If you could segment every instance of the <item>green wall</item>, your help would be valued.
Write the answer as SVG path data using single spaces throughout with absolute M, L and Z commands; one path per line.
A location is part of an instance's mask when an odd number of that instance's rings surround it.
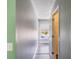
M 16 26 L 15 19 L 16 19 L 15 14 L 15 12 L 16 8 L 15 10 L 16 6 L 15 8 L 16 4 L 15 0 L 7 0 L 7 43 L 12 43 L 13 44 L 12 48 L 13 46 L 13 50 L 12 51 L 8 51 L 7 54 L 7 59 L 16 59 L 15 56 L 16 56 L 15 53 L 16 49 L 15 51 L 16 44 L 15 46 L 16 43 L 15 42 L 15 24 Z

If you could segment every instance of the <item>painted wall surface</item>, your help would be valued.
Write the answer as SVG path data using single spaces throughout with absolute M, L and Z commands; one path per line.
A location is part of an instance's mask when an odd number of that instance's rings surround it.
M 58 5 L 59 4 L 60 17 L 59 21 L 60 19 L 60 35 L 59 42 L 60 40 L 59 44 L 60 42 L 59 48 L 60 46 L 59 57 L 61 59 L 71 59 L 71 0 L 57 0 Z
M 30 0 L 16 0 L 16 59 L 31 59 L 35 58 L 35 53 L 37 46 L 37 24 L 36 26 L 37 22 L 37 21 L 35 13 L 34 8 Z
M 15 7 L 16 3 L 15 5 L 16 1 L 14 0 L 7 0 L 7 41 L 8 45 L 7 43 L 8 46 L 8 50 L 7 48 L 8 52 L 7 55 L 7 59 L 17 59 L 15 58 L 16 54 L 14 53 L 16 53 L 15 49 L 16 47 L 15 43 L 16 45 L 15 34 L 15 30 L 16 32 L 15 27 Z

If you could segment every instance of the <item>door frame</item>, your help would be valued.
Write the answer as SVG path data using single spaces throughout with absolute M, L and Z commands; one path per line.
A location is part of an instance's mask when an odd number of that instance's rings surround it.
M 59 52 L 60 54 L 60 14 L 59 7 L 58 4 L 52 13 L 52 16 L 55 15 L 58 11 L 59 13 L 59 15 L 58 24 L 59 22 L 58 27 L 58 59 L 59 59 L 59 54 L 60 56 Z M 52 21 L 53 21 L 53 17 L 52 17 Z M 52 30 L 52 34 L 53 36 L 53 32 Z M 53 49 L 53 47 L 51 48 Z M 52 22 L 52 24 L 53 24 L 53 23 Z M 53 42 L 52 43 L 53 45 Z M 52 51 L 53 51 L 54 50 L 52 50 Z

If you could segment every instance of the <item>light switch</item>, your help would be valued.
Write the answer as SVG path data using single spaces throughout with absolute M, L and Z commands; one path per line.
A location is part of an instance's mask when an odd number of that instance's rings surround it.
M 9 43 L 11 42 L 7 43 L 7 51 L 12 51 L 13 49 L 13 43 Z

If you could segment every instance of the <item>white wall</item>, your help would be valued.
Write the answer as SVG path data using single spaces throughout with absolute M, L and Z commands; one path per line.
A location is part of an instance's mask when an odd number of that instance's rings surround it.
M 40 23 L 40 30 L 45 30 L 49 31 L 49 20 L 41 20 Z
M 60 17 L 59 15 L 60 19 L 59 18 L 60 22 L 60 45 L 59 48 L 60 46 L 60 50 L 59 54 L 60 54 L 59 58 L 62 59 L 71 59 L 71 0 L 57 0 L 57 2 L 59 5 Z
M 37 31 L 38 33 L 37 26 L 37 18 L 35 13 L 34 8 L 30 0 L 16 0 L 16 59 L 33 59 L 34 57 L 34 55 L 36 51 L 37 45 L 38 34 Z

